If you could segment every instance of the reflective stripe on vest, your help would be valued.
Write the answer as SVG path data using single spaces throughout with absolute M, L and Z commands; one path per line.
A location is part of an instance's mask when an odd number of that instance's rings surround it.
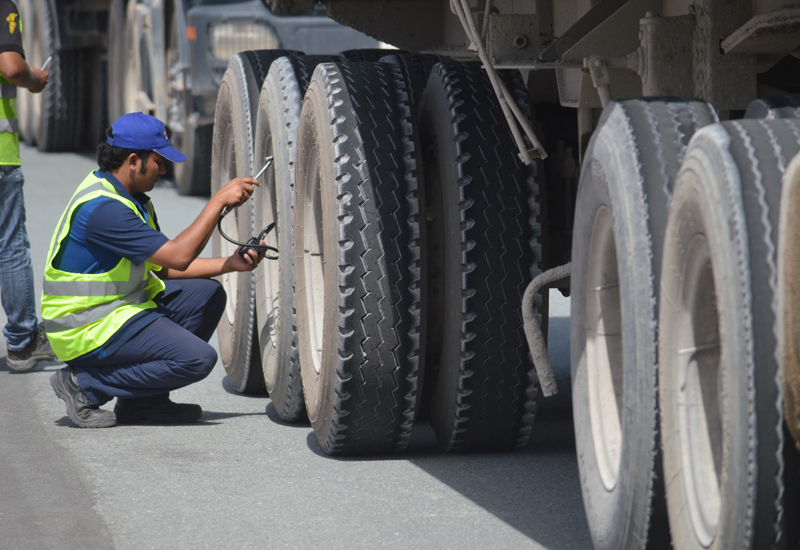
M 42 300 L 42 313 L 43 323 L 52 347 L 60 359 L 68 361 L 98 348 L 117 332 L 127 320 L 142 311 L 156 307 L 153 297 L 164 289 L 164 283 L 152 274 L 150 270 L 160 270 L 160 266 L 146 261 L 137 267 L 124 257 L 109 272 L 97 274 L 84 274 L 64 272 L 52 266 L 63 241 L 69 233 L 71 220 L 76 209 L 83 204 L 98 197 L 104 197 L 120 201 L 135 212 L 140 219 L 155 229 L 152 205 L 148 203 L 146 207 L 149 215 L 148 220 L 131 201 L 119 195 L 111 184 L 91 173 L 76 191 L 64 212 L 51 241 L 45 272 Z
M 8 81 L 4 76 L 0 75 L 0 165 L 20 165 L 19 140 L 19 126 L 16 114 L 16 106 L 17 88 Z
M 79 313 L 71 314 L 55 319 L 47 320 L 43 320 L 46 332 L 56 332 L 83 327 L 91 323 L 99 321 L 110 314 L 120 306 L 128 304 L 142 304 L 150 300 L 147 288 L 121 299 L 108 303 L 88 308 Z

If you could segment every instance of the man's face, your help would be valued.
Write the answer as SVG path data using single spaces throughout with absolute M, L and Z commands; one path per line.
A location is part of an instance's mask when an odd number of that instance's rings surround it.
M 137 187 L 139 187 L 141 192 L 149 192 L 153 189 L 160 176 L 166 173 L 165 161 L 161 155 L 153 151 L 149 156 L 146 162 L 138 161 L 137 180 Z

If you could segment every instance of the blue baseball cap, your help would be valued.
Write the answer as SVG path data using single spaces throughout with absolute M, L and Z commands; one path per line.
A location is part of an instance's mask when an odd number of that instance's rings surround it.
M 165 125 L 155 117 L 139 112 L 122 115 L 111 125 L 113 137 L 107 137 L 107 143 L 112 146 L 137 150 L 157 152 L 165 158 L 174 162 L 183 162 L 188 159 L 185 155 L 170 145 Z

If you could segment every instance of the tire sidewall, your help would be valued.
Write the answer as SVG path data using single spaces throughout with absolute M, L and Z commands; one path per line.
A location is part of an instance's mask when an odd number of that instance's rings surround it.
M 654 433 L 656 428 L 655 403 L 656 373 L 655 306 L 647 211 L 640 184 L 629 172 L 636 164 L 634 159 L 627 158 L 631 151 L 619 147 L 617 132 L 600 127 L 589 146 L 581 177 L 576 206 L 572 254 L 571 349 L 573 408 L 576 444 L 584 503 L 595 549 L 625 547 L 640 529 L 641 522 L 647 523 L 652 483 L 653 438 L 632 437 L 631 434 Z M 598 214 L 603 207 L 612 215 L 619 286 L 620 316 L 622 332 L 623 391 L 621 428 L 622 438 L 618 470 L 614 487 L 609 491 L 602 482 L 593 440 L 587 372 L 586 335 L 589 257 L 593 231 Z M 608 181 L 628 181 L 627 192 L 618 184 L 611 186 Z M 636 325 L 651 319 L 652 325 Z
M 243 96 L 249 92 L 241 88 L 254 88 L 245 71 L 243 80 L 239 81 L 230 68 L 221 82 L 216 109 L 212 166 L 212 196 L 230 180 L 228 176 L 237 177 L 251 176 L 253 167 L 250 123 L 249 104 Z M 227 307 L 233 309 L 232 323 L 227 310 L 223 314 L 218 326 L 220 356 L 225 368 L 238 391 L 244 391 L 248 383 L 252 350 L 252 326 L 255 314 L 253 297 L 254 285 L 254 272 L 228 273 L 217 278 L 226 287 L 226 277 L 237 277 L 236 295 L 228 295 Z M 243 242 L 250 238 L 253 228 L 251 199 L 227 215 L 236 217 L 237 235 L 228 235 L 234 239 Z M 212 249 L 214 257 L 225 257 L 237 252 L 238 246 L 226 243 L 216 230 L 212 235 Z M 228 174 L 228 167 L 222 164 L 226 161 L 222 157 L 226 139 L 233 139 L 235 174 Z
M 308 417 L 316 433 L 329 433 L 333 419 L 331 415 L 333 390 L 338 364 L 338 344 L 336 340 L 338 303 L 338 276 L 327 273 L 324 277 L 324 308 L 322 344 L 323 352 L 319 374 L 315 370 L 312 354 L 308 310 L 314 304 L 309 304 L 306 289 L 306 277 L 303 252 L 305 231 L 316 229 L 303 226 L 308 192 L 308 162 L 312 155 L 318 155 L 319 183 L 323 213 L 322 224 L 329 229 L 323 235 L 323 247 L 328 269 L 339 263 L 336 236 L 329 233 L 336 228 L 335 176 L 333 172 L 333 137 L 326 132 L 330 126 L 324 82 L 315 74 L 310 83 L 303 102 L 298 129 L 298 140 L 293 217 L 293 239 L 297 316 L 297 330 L 303 389 Z
M 268 153 L 273 156 L 273 177 L 272 186 L 262 177 L 262 186 L 254 198 L 254 226 L 256 231 L 260 231 L 270 223 L 276 222 L 277 246 L 279 259 L 256 271 L 256 302 L 258 325 L 258 335 L 266 384 L 269 392 L 274 394 L 276 387 L 285 389 L 287 370 L 298 359 L 290 356 L 296 354 L 294 337 L 295 317 L 293 248 L 292 240 L 294 180 L 294 159 L 289 146 L 274 146 L 295 142 L 301 104 L 287 106 L 281 87 L 279 72 L 271 69 L 264 83 L 260 97 L 256 126 L 255 157 L 259 160 Z M 268 296 L 266 289 L 270 280 L 277 276 L 278 283 L 277 296 Z M 266 151 L 270 139 L 273 145 L 271 151 Z M 277 302 L 277 309 L 271 306 Z M 290 136 L 289 124 L 292 129 Z
M 670 483 L 667 498 L 673 540 L 680 541 L 687 548 L 704 548 L 693 534 L 692 522 L 687 513 L 686 484 L 678 434 L 677 382 L 673 358 L 666 354 L 677 349 L 675 338 L 680 322 L 675 304 L 680 304 L 683 288 L 681 283 L 686 267 L 688 247 L 698 235 L 707 241 L 714 273 L 720 337 L 722 344 L 720 362 L 722 391 L 720 404 L 723 435 L 723 457 L 720 479 L 720 497 L 724 505 L 711 549 L 732 548 L 744 542 L 753 525 L 736 520 L 747 516 L 746 507 L 753 497 L 747 486 L 752 486 L 754 471 L 747 472 L 744 462 L 754 469 L 755 455 L 746 461 L 736 457 L 752 455 L 747 441 L 754 436 L 754 431 L 743 430 L 754 413 L 750 391 L 746 386 L 747 374 L 730 373 L 729 366 L 738 363 L 733 358 L 753 359 L 748 343 L 753 340 L 748 320 L 742 319 L 742 312 L 749 311 L 751 306 L 742 294 L 745 283 L 738 258 L 742 251 L 742 244 L 734 227 L 737 216 L 725 191 L 725 163 L 711 148 L 697 147 L 687 157 L 679 174 L 670 214 L 664 250 L 664 274 L 661 285 L 660 340 L 660 392 L 662 435 L 664 442 L 664 476 Z

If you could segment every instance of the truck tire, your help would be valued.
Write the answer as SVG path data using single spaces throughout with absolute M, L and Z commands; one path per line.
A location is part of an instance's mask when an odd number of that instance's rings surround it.
M 408 93 L 399 70 L 390 64 L 341 62 L 318 65 L 305 96 L 299 122 L 293 234 L 299 353 L 307 413 L 323 451 L 329 454 L 385 453 L 403 450 L 409 441 L 417 404 L 417 382 L 421 369 L 421 347 L 424 341 L 423 247 L 418 180 L 418 152 Z
M 426 86 L 429 75 L 434 66 L 440 62 L 452 61 L 452 59 L 445 56 L 430 54 L 411 54 L 393 53 L 380 58 L 379 62 L 391 63 L 399 66 L 406 81 L 406 83 L 411 92 L 412 98 L 414 105 L 419 105 L 420 100 Z M 388 50 L 380 50 L 385 52 Z
M 526 167 L 517 156 L 517 150 L 488 78 L 479 63 L 444 62 L 434 66 L 419 107 L 420 134 L 423 145 L 429 244 L 429 354 L 439 355 L 433 402 L 424 404 L 441 447 L 447 451 L 505 450 L 524 445 L 530 435 L 538 397 L 538 386 L 523 329 L 521 310 L 522 295 L 531 278 L 538 274 L 542 250 L 539 243 L 538 200 L 534 166 Z M 526 91 L 517 73 L 501 71 L 501 75 L 522 110 L 527 112 Z
M 712 125 L 695 133 L 677 179 L 667 226 L 662 271 L 659 352 L 659 393 L 667 499 L 672 540 L 676 549 L 793 548 L 796 541 L 785 541 L 785 522 L 796 522 L 797 511 L 783 510 L 784 487 L 783 474 L 784 433 L 776 334 L 777 237 L 781 180 L 789 160 L 800 151 L 800 121 L 788 120 L 743 120 Z
M 286 50 L 259 50 L 241 52 L 233 56 L 221 83 L 216 105 L 211 168 L 211 189 L 212 195 L 234 177 L 253 176 L 263 165 L 254 159 L 255 121 L 260 90 L 271 64 L 276 58 L 298 53 Z M 236 390 L 245 394 L 265 392 L 265 385 L 254 327 L 255 319 L 255 273 L 224 274 L 220 279 L 228 295 L 227 309 L 218 326 L 222 362 Z M 225 233 L 237 241 L 246 242 L 253 234 L 253 201 L 251 200 L 229 214 L 222 222 Z M 215 256 L 230 256 L 239 248 L 225 240 L 216 232 L 212 235 L 212 247 Z
M 594 549 L 670 548 L 658 449 L 657 380 L 657 349 L 658 287 L 664 231 L 673 184 L 689 140 L 697 129 L 718 120 L 712 107 L 703 101 L 653 98 L 611 102 L 604 110 L 586 152 L 577 197 L 572 247 L 571 350 L 573 419 L 583 501 Z
M 254 175 L 255 164 L 253 157 L 253 121 L 259 89 L 249 57 L 241 53 L 233 56 L 223 77 L 218 94 L 215 115 L 212 161 L 211 188 L 212 195 L 233 178 Z M 253 346 L 255 309 L 254 298 L 254 272 L 224 274 L 219 278 L 228 296 L 226 309 L 218 326 L 220 354 L 225 369 L 235 389 L 243 393 L 259 393 L 264 391 L 264 381 L 258 356 L 258 345 Z M 252 199 L 227 215 L 222 222 L 223 229 L 227 235 L 240 242 L 246 241 L 253 235 L 252 204 Z M 237 246 L 225 240 L 215 231 L 212 237 L 212 250 L 215 257 L 232 255 L 238 250 Z
M 111 0 L 108 17 L 107 80 L 107 107 L 109 124 L 113 123 L 118 118 L 127 112 L 124 106 L 123 96 L 125 87 L 125 79 L 127 72 L 128 56 L 126 32 L 127 28 L 126 22 L 127 0 Z
M 273 166 L 261 177 L 262 186 L 254 196 L 254 215 L 255 231 L 260 231 L 274 221 L 277 227 L 268 235 L 266 243 L 280 250 L 277 261 L 266 261 L 264 267 L 255 271 L 257 332 L 266 387 L 278 415 L 281 419 L 291 422 L 301 421 L 307 418 L 303 395 L 297 339 L 292 237 L 292 230 L 297 131 L 303 97 L 316 64 L 337 60 L 332 56 L 290 56 L 276 59 L 272 64 L 261 90 L 256 120 L 255 149 L 256 167 L 267 156 L 274 156 Z
M 785 95 L 755 99 L 748 107 L 743 118 L 749 119 L 753 118 L 764 119 L 800 118 L 800 94 L 787 94 Z
M 55 37 L 56 39 L 55 14 L 51 12 L 51 4 L 46 0 L 32 0 L 33 18 L 28 31 L 38 40 L 41 50 L 34 48 L 34 56 L 42 55 L 41 64 L 52 54 L 52 60 L 49 66 L 49 83 L 41 93 L 33 95 L 34 102 L 38 102 L 39 110 L 34 106 L 33 130 L 38 148 L 42 152 L 73 151 L 80 144 L 82 135 L 84 80 L 81 76 L 83 72 L 84 52 L 80 50 L 56 50 Z
M 19 127 L 19 138 L 31 146 L 35 145 L 34 119 L 38 120 L 38 115 L 33 114 L 34 109 L 40 110 L 41 104 L 40 98 L 36 98 L 35 95 L 23 88 L 18 88 L 17 93 L 16 108 Z M 24 25 L 25 31 L 22 36 L 24 49 L 27 61 L 30 65 L 40 69 L 44 60 L 38 61 L 41 56 L 41 45 L 38 37 L 27 29 L 34 30 L 32 0 L 18 0 L 17 3 L 21 20 Z

